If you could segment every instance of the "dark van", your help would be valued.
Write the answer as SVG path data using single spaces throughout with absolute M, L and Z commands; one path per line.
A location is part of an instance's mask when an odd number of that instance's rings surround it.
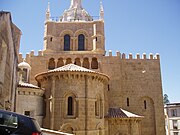
M 42 135 L 42 133 L 39 125 L 35 119 L 27 116 L 22 115 L 12 112 L 1 110 L 0 111 L 0 135 Z

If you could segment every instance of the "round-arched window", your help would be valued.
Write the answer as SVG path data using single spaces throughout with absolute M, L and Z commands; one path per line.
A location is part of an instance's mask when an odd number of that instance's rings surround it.
M 85 50 L 85 36 L 82 34 L 81 33 L 78 37 L 78 51 L 82 51 Z
M 66 34 L 64 37 L 64 51 L 70 51 L 70 35 Z

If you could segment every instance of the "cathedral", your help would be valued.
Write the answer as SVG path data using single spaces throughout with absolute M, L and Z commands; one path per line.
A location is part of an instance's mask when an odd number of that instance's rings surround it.
M 104 13 L 102 2 L 100 4 L 100 9 L 99 18 L 96 20 L 83 8 L 81 0 L 71 0 L 70 7 L 56 20 L 51 19 L 50 5 L 48 5 L 44 27 L 44 47 L 42 51 L 40 50 L 36 56 L 33 50 L 22 59 L 22 54 L 19 54 L 19 83 L 16 95 L 16 111 L 23 114 L 35 117 L 43 128 L 70 133 L 77 135 L 165 135 L 164 124 L 163 100 L 162 91 L 162 85 L 160 63 L 160 57 L 157 53 L 156 55 L 136 54 L 135 58 L 131 53 L 127 55 L 117 51 L 114 57 L 111 51 L 105 52 Z

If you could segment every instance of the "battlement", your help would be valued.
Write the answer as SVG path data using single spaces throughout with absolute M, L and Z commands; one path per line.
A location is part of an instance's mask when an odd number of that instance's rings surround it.
M 120 59 L 146 59 L 144 60 L 149 59 L 155 59 L 159 60 L 160 59 L 160 55 L 158 53 L 154 55 L 155 54 L 150 53 L 148 57 L 146 53 L 143 53 L 141 56 L 138 52 L 135 56 L 134 58 L 132 53 L 130 53 L 127 55 L 124 53 L 121 54 L 119 51 L 116 51 L 116 56 L 114 56 L 112 55 L 112 51 L 110 49 L 109 52 L 107 56 L 111 57 L 120 57 Z
M 43 51 L 41 50 L 39 50 L 37 55 L 36 56 L 34 50 L 31 50 L 31 52 L 26 54 L 26 59 L 30 58 L 28 57 L 37 56 L 43 56 Z M 22 53 L 19 53 L 19 61 L 22 61 L 23 60 L 23 56 Z

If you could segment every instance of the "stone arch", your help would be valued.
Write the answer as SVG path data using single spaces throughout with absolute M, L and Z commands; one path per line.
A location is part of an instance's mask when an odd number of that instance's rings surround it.
M 81 63 L 80 58 L 76 58 L 75 61 L 75 63 L 73 64 L 80 66 L 81 66 Z
M 55 59 L 54 58 L 50 58 L 48 64 L 48 69 L 50 70 L 55 69 Z
M 99 122 L 96 126 L 96 128 L 94 129 L 98 130 L 98 135 L 104 135 L 103 128 L 104 130 L 103 126 L 104 127 L 102 123 Z
M 72 63 L 72 59 L 71 58 L 67 58 L 66 61 L 65 65 L 66 63 L 66 65 Z
M 57 67 L 61 67 L 64 66 L 63 58 L 59 58 L 57 63 Z
M 73 36 L 73 31 L 69 30 L 64 30 L 60 33 L 60 37 L 63 37 L 67 34 L 71 36 L 72 38 Z
M 67 133 L 69 133 L 73 134 L 75 130 L 76 132 L 78 130 L 77 125 L 68 123 L 66 123 L 64 124 L 60 127 L 60 131 Z
M 140 112 L 143 117 L 144 115 L 144 118 L 141 123 L 142 123 L 142 134 L 151 134 L 155 135 L 156 133 L 156 127 L 155 114 L 155 110 L 154 103 L 153 99 L 147 96 L 143 96 L 145 97 L 141 97 L 139 100 L 140 110 L 142 112 Z M 147 125 L 149 126 L 146 126 Z
M 96 57 L 93 57 L 91 63 L 91 68 L 94 69 L 98 69 L 98 62 Z
M 89 59 L 88 58 L 84 58 L 83 61 L 83 67 L 89 69 Z
M 68 91 L 63 94 L 63 98 L 67 97 L 67 96 L 71 95 L 77 98 L 78 97 L 77 93 L 76 93 L 73 91 Z
M 77 30 L 74 34 L 74 37 L 78 37 L 78 35 L 82 34 L 86 37 L 89 37 L 89 35 L 87 31 L 83 29 L 81 29 Z

